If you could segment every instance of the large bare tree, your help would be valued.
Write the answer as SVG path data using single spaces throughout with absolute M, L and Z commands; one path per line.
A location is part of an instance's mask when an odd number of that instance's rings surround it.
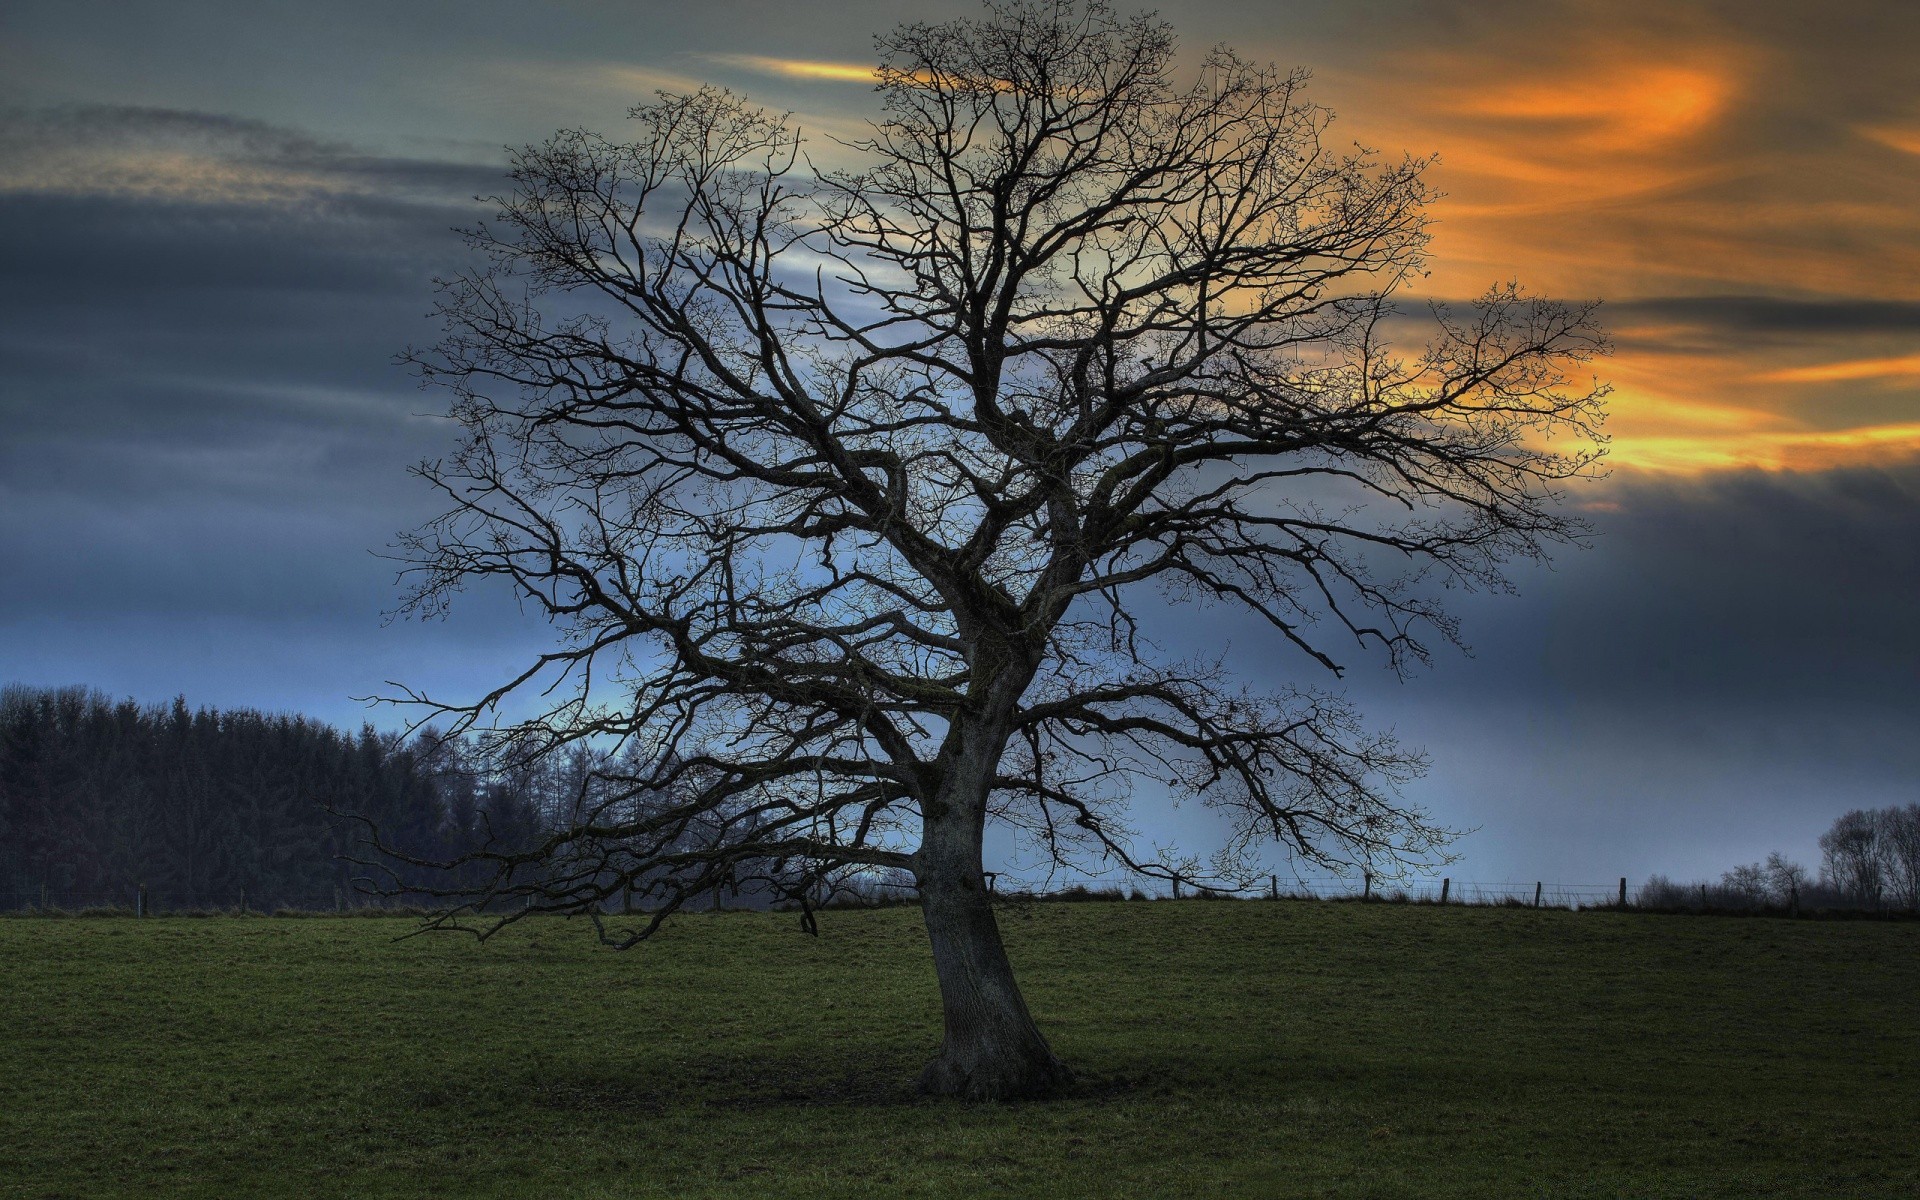
M 1152 604 L 1212 602 L 1256 613 L 1318 673 L 1356 649 L 1404 666 L 1454 630 L 1431 601 L 1433 581 L 1500 586 L 1502 565 L 1572 534 L 1553 489 L 1591 468 L 1600 390 L 1569 386 L 1565 371 L 1602 348 L 1590 311 L 1499 290 L 1460 310 L 1422 310 L 1427 348 L 1396 355 L 1385 342 L 1397 295 L 1422 272 L 1426 161 L 1336 148 L 1304 79 L 1212 50 L 1180 81 L 1169 27 L 1086 2 L 993 3 L 979 20 L 903 25 L 878 39 L 878 117 L 861 140 L 806 142 L 790 121 L 711 88 L 634 108 L 631 142 L 568 131 L 514 156 L 512 193 L 473 238 L 490 265 L 444 284 L 445 342 L 417 358 L 427 379 L 450 388 L 465 437 L 457 454 L 424 468 L 449 510 L 410 539 L 421 610 L 480 580 L 502 579 L 564 631 L 557 647 L 472 704 L 429 703 L 467 725 L 500 724 L 527 752 L 626 744 L 542 844 L 483 851 L 492 880 L 460 901 L 512 900 L 504 912 L 601 912 L 634 887 L 650 913 L 602 934 L 626 945 L 693 898 L 751 872 L 793 888 L 850 870 L 906 873 L 917 886 L 944 1004 L 945 1041 L 921 1081 L 930 1092 L 988 1098 L 1046 1093 L 1066 1078 L 1017 989 L 983 880 L 983 832 L 1006 821 L 1049 855 L 1101 858 L 1159 878 L 1230 883 L 1264 846 L 1312 862 L 1404 862 L 1432 854 L 1447 837 L 1396 792 L 1423 760 L 1363 728 L 1339 698 L 1305 686 L 1243 687 L 1222 664 L 1164 655 L 1135 620 Z M 1231 836 L 1209 868 L 1139 851 L 1123 820 L 1132 797 L 1192 796 L 1231 816 Z M 503 706 L 532 695 L 534 716 L 501 723 Z

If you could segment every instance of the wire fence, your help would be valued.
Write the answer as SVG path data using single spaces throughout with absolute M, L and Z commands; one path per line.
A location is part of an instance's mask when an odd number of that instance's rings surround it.
M 1868 895 L 1821 880 L 1788 883 L 1757 888 L 1728 882 L 1679 884 L 1658 875 L 1637 886 L 1622 876 L 1608 882 L 1493 881 L 1438 877 L 1380 877 L 1358 870 L 1350 875 L 1274 875 L 1233 886 L 1208 887 L 1171 881 L 1143 882 L 1136 876 L 1092 874 L 1069 880 L 1058 874 L 1021 875 L 1010 871 L 989 879 L 996 892 L 1007 897 L 1164 899 L 1169 898 L 1249 899 L 1258 898 L 1656 912 L 1920 917 L 1920 905 L 1910 896 L 1886 890 Z
M 986 872 L 989 889 L 1002 900 L 1087 900 L 1282 899 L 1545 908 L 1569 910 L 1636 909 L 1647 911 L 1898 911 L 1883 902 L 1843 897 L 1824 887 L 1780 897 L 1756 896 L 1713 885 L 1678 886 L 1662 881 L 1632 886 L 1624 876 L 1610 882 L 1480 881 L 1450 878 L 1378 878 L 1362 872 L 1349 876 L 1274 875 L 1237 886 L 1206 886 L 1113 873 L 1027 873 Z M 146 916 L 223 913 L 244 914 L 279 913 L 377 915 L 384 912 L 417 913 L 435 904 L 430 898 L 374 895 L 339 887 L 326 894 L 234 891 L 191 891 L 132 886 L 110 891 L 78 891 L 50 888 L 0 891 L 0 914 L 85 914 Z M 916 902 L 918 893 L 909 881 L 872 879 L 816 898 L 822 906 Z M 732 908 L 766 908 L 767 898 L 733 897 Z
M 1642 889 L 1621 877 L 1612 882 L 1476 881 L 1443 877 L 1383 878 L 1360 872 L 1347 876 L 1274 875 L 1235 886 L 1205 886 L 1119 874 L 1045 875 L 1032 876 L 1002 871 L 988 880 L 997 894 L 1043 897 L 1117 893 L 1133 899 L 1182 899 L 1189 898 L 1367 900 L 1410 903 L 1454 903 L 1470 905 L 1513 905 L 1564 908 L 1630 907 L 1638 903 Z

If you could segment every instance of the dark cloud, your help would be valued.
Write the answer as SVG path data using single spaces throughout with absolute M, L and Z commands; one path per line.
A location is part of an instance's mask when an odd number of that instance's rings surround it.
M 85 146 L 114 145 L 147 149 L 166 144 L 202 144 L 236 156 L 266 161 L 307 160 L 336 157 L 350 153 L 345 144 L 248 118 L 216 113 L 126 105 L 67 104 L 37 108 L 18 106 L 0 108 L 0 144 L 17 172 L 22 157 L 66 153 Z
M 1559 555 L 1555 568 L 1526 577 L 1527 603 L 1474 606 L 1468 622 L 1497 627 L 1502 635 L 1480 655 L 1507 676 L 1576 682 L 1587 697 L 1630 707 L 1707 704 L 1728 712 L 1816 703 L 1884 710 L 1920 706 L 1913 684 L 1920 661 L 1920 624 L 1911 620 L 1913 598 L 1920 595 L 1920 465 L 1910 464 L 1804 473 L 1736 472 L 1689 478 L 1631 474 L 1597 490 L 1593 549 Z M 1514 657 L 1512 639 L 1523 633 L 1531 644 L 1526 658 Z
M 345 143 L 256 120 L 225 114 L 149 107 L 73 104 L 43 107 L 0 107 L 0 190 L 41 192 L 65 196 L 131 194 L 209 204 L 232 198 L 249 205 L 270 198 L 284 204 L 312 205 L 331 197 L 358 197 L 371 207 L 395 198 L 463 204 L 475 194 L 499 191 L 502 174 L 498 164 L 373 155 Z
M 1153 632 L 1175 652 L 1227 653 L 1236 670 L 1256 684 L 1301 683 L 1343 690 L 1372 723 L 1429 752 L 1433 771 L 1408 793 L 1449 826 L 1470 830 L 1454 878 L 1580 881 L 1662 873 L 1695 878 L 1779 849 L 1811 862 L 1817 836 L 1846 808 L 1909 802 L 1920 767 L 1920 624 L 1911 617 L 1920 588 L 1920 463 L 1806 473 L 1740 473 L 1688 478 L 1628 473 L 1575 494 L 1596 527 L 1589 549 L 1560 549 L 1546 565 L 1515 569 L 1516 595 L 1443 593 L 1472 651 L 1437 647 L 1432 666 L 1397 680 L 1376 656 L 1348 652 L 1346 680 L 1338 682 L 1255 623 L 1216 608 L 1190 607 L 1156 619 Z M 1147 827 L 1168 838 L 1192 819 L 1183 815 Z
M 1552 569 L 1524 573 L 1521 598 L 1481 597 L 1459 607 L 1475 657 L 1440 661 L 1428 676 L 1393 687 L 1374 677 L 1355 686 L 1370 708 L 1434 753 L 1436 770 L 1421 792 L 1439 811 L 1487 831 L 1467 843 L 1478 867 L 1534 877 L 1617 864 L 1603 874 L 1708 874 L 1779 848 L 1811 860 L 1816 835 L 1846 808 L 1908 802 L 1920 769 L 1920 626 L 1911 616 L 1920 588 L 1920 464 L 1807 473 L 1742 473 L 1696 478 L 1627 476 L 1600 490 L 1593 549 L 1559 554 Z
M 217 179 L 193 194 L 131 190 L 105 183 L 101 192 L 0 191 L 0 342 L 14 367 L 6 384 L 11 417 L 28 422 L 73 420 L 71 393 L 87 391 L 97 403 L 146 409 L 158 419 L 192 421 L 191 384 L 216 384 L 207 401 L 225 418 L 235 415 L 230 392 L 276 381 L 305 392 L 324 386 L 406 390 L 388 361 L 407 341 L 432 332 L 422 319 L 431 303 L 430 278 L 466 260 L 452 226 L 471 222 L 480 209 L 452 190 L 501 176 L 454 164 L 378 162 L 330 152 L 282 196 L 234 198 Z M 51 126 L 151 125 L 165 117 L 184 127 L 221 133 L 221 151 L 179 169 L 190 185 L 210 161 L 263 169 L 284 164 L 289 145 L 309 154 L 313 140 L 226 118 L 118 110 L 48 116 Z M 129 405 L 122 385 L 170 392 L 154 404 Z
M 1873 299 L 1783 299 L 1757 296 L 1721 295 L 1665 297 L 1611 303 L 1604 308 L 1608 319 L 1623 323 L 1651 321 L 1675 324 L 1725 338 L 1758 334 L 1815 335 L 1838 333 L 1920 333 L 1920 301 Z
M 175 672 L 160 694 L 195 685 L 206 702 L 257 702 L 263 664 L 288 658 L 260 648 L 275 638 L 311 649 L 327 669 L 277 680 L 308 703 L 321 677 L 330 685 L 320 711 L 338 717 L 349 695 L 375 690 L 384 675 L 370 674 L 381 643 L 381 611 L 394 603 L 394 565 L 374 556 L 399 529 L 427 516 L 429 496 L 405 474 L 410 463 L 444 451 L 452 435 L 439 397 L 422 395 L 392 360 L 408 343 L 432 340 L 430 278 L 466 261 L 453 227 L 479 211 L 460 196 L 496 184 L 501 174 L 457 163 L 370 158 L 341 145 L 252 121 L 199 113 L 96 108 L 5 115 L 0 141 L 12 153 L 0 198 L 0 509 L 0 556 L 14 585 L 0 591 L 0 677 L 89 682 L 154 697 L 153 682 Z M 479 623 L 498 630 L 504 617 L 480 606 Z

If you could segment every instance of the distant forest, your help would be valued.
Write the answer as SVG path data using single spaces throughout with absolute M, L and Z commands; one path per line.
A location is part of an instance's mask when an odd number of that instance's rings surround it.
M 153 903 L 170 908 L 232 906 L 327 908 L 367 904 L 353 881 L 370 873 L 348 858 L 367 857 L 364 826 L 343 814 L 357 814 L 377 823 L 383 840 L 413 856 L 439 860 L 480 844 L 489 835 L 509 845 L 538 833 L 555 779 L 493 770 L 470 742 L 423 733 L 411 738 L 366 727 L 350 735 L 304 717 L 189 707 L 184 699 L 149 707 L 84 688 L 44 689 L 10 686 L 0 690 L 0 907 L 131 905 L 143 885 Z M 425 882 L 429 872 L 402 868 L 402 883 Z

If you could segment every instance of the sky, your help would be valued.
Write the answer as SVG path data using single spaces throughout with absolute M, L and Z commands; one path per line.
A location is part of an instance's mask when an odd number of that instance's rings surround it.
M 1920 6 L 1901 0 L 1839 0 L 1819 13 L 1790 0 L 1615 2 L 1464 0 L 1213 1 L 1161 6 L 1190 55 L 1224 41 L 1248 57 L 1313 70 L 1312 96 L 1338 113 L 1336 135 L 1385 151 L 1436 154 L 1433 261 L 1423 294 L 1464 299 L 1508 279 L 1561 299 L 1598 298 L 1617 351 L 1595 369 L 1612 386 L 1610 474 L 1568 497 L 1596 527 L 1592 545 L 1515 574 L 1519 596 L 1466 595 L 1455 607 L 1470 646 L 1406 680 L 1359 668 L 1344 685 L 1363 710 L 1433 756 L 1433 771 L 1408 794 L 1464 836 L 1454 878 L 1575 882 L 1709 876 L 1777 849 L 1812 862 L 1817 835 L 1844 809 L 1920 801 L 1920 87 Z M 435 510 L 408 466 L 452 447 L 443 398 L 416 390 L 394 355 L 434 340 L 431 279 L 467 261 L 455 234 L 501 186 L 505 149 L 571 126 L 618 133 L 627 108 L 659 89 L 723 83 L 824 133 L 848 133 L 873 112 L 871 35 L 899 19 L 973 14 L 973 3 L 761 2 L 130 3 L 12 0 L 0 9 L 0 682 L 90 686 L 137 699 L 303 712 L 346 726 L 403 719 L 359 700 L 396 680 L 455 695 L 493 684 L 548 637 L 503 597 L 477 593 L 439 624 L 386 619 L 398 596 L 387 546 Z M 1251 627 L 1211 613 L 1195 628 L 1277 678 L 1302 671 Z M 1178 813 L 1145 821 L 1148 834 L 1204 838 L 1204 820 Z

